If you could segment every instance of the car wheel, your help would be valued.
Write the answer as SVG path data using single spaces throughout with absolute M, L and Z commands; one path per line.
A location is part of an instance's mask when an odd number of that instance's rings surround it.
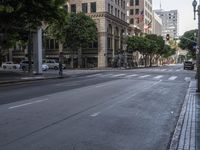
M 56 70 L 58 70 L 58 67 L 56 66 L 53 68 Z
M 26 70 L 25 66 L 23 66 L 22 69 L 24 72 Z
M 3 65 L 3 69 L 6 69 L 8 67 L 4 66 Z
M 17 69 L 17 67 L 15 66 L 13 66 L 13 69 Z

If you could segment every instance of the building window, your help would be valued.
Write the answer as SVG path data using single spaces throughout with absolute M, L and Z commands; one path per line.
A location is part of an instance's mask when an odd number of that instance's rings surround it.
M 134 19 L 132 17 L 130 20 L 130 24 L 134 24 Z
M 115 8 L 115 15 L 117 18 L 117 8 Z
M 111 13 L 111 8 L 109 7 L 111 7 L 109 3 L 108 6 L 108 12 Z
M 135 0 L 135 5 L 138 6 L 139 4 L 139 0 Z
M 138 15 L 139 15 L 139 9 L 135 9 L 135 14 Z
M 137 18 L 137 24 L 141 23 L 140 22 L 140 18 Z
M 130 9 L 130 15 L 134 15 L 134 10 L 132 9 Z
M 123 5 L 122 8 L 125 9 L 125 4 L 126 6 L 125 1 L 123 1 Z
M 117 13 L 118 17 L 118 19 L 120 15 L 120 11 L 118 9 L 118 15 Z
M 113 6 L 111 6 L 111 13 L 113 16 Z
M 72 13 L 76 13 L 76 4 L 72 4 L 71 7 L 71 11 Z
M 82 12 L 87 13 L 88 13 L 88 7 L 87 3 L 82 3 Z
M 130 0 L 130 6 L 133 6 L 134 4 L 134 0 Z
M 96 2 L 92 2 L 91 5 L 91 12 L 96 12 Z

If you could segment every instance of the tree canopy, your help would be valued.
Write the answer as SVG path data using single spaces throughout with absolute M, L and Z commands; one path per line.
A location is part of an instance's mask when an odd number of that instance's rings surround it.
M 137 37 L 139 36 L 133 36 L 128 38 L 127 44 L 128 46 L 128 51 L 130 52 L 134 52 L 136 51 L 140 52 L 144 57 L 146 62 L 147 57 L 151 58 L 150 59 L 150 66 L 152 65 L 152 61 L 153 57 L 157 56 L 157 60 L 161 55 L 161 57 L 166 58 L 167 58 L 175 54 L 176 50 L 172 48 L 168 45 L 165 45 L 165 42 L 161 36 L 159 36 L 152 34 L 146 34 L 148 35 Z M 146 63 L 145 61 L 145 65 L 146 67 Z
M 65 29 L 67 34 L 66 35 L 66 42 L 67 46 L 68 46 L 73 49 L 74 47 L 75 49 L 89 44 L 97 40 L 97 33 L 96 24 L 93 19 L 92 19 L 88 16 L 87 16 L 83 13 L 76 13 L 78 14 L 73 13 L 69 16 L 67 25 Z
M 37 27 L 42 25 L 42 22 L 52 22 L 52 21 L 60 19 L 62 16 L 61 11 L 62 7 L 66 1 L 64 0 L 47 0 L 43 1 L 35 0 L 7 0 L 5 1 L 1 1 L 0 4 L 0 31 L 1 35 L 0 46 L 3 47 L 7 47 L 12 46 L 12 42 L 11 44 L 10 41 L 14 41 L 16 39 L 24 38 L 27 33 L 31 30 L 35 30 Z
M 185 32 L 181 38 L 180 39 L 179 47 L 183 49 L 188 50 L 191 56 L 191 57 L 195 59 L 196 55 L 196 51 L 194 47 L 197 45 L 195 41 L 197 41 L 197 38 L 196 38 L 198 30 L 191 30 L 186 32 Z

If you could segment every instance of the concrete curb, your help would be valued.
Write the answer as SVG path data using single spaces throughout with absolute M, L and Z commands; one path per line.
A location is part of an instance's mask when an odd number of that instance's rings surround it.
M 8 85 L 11 84 L 26 83 L 34 81 L 47 80 L 56 79 L 60 79 L 72 77 L 72 78 L 77 77 L 85 76 L 90 75 L 97 73 L 100 73 L 101 71 L 93 73 L 83 73 L 72 75 L 74 74 L 69 75 L 65 75 L 62 77 L 57 76 L 51 77 L 42 77 L 41 75 L 41 78 L 25 79 L 24 80 L 22 79 L 14 80 L 0 81 L 0 86 Z
M 187 92 L 187 93 L 185 97 L 184 102 L 182 106 L 181 112 L 177 123 L 176 126 L 173 136 L 171 141 L 169 150 L 176 150 L 178 149 L 179 139 L 180 141 L 180 136 L 182 128 L 184 121 L 186 111 L 187 105 L 187 103 L 189 99 L 190 90 L 191 86 L 191 81 L 188 89 Z
M 16 83 L 24 83 L 34 81 L 46 80 L 53 79 L 57 79 L 61 77 L 45 77 L 43 78 L 29 79 L 21 80 L 23 79 L 16 80 L 4 81 L 0 81 L 0 86 L 1 86 L 13 83 L 15 84 Z

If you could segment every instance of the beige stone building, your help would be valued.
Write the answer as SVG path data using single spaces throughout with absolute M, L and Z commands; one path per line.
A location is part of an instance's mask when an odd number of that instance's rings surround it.
M 93 67 L 104 67 L 111 66 L 114 60 L 114 59 L 120 50 L 125 52 L 126 48 L 125 41 L 124 41 L 127 34 L 128 24 L 126 21 L 127 19 L 126 13 L 127 11 L 127 7 L 126 0 L 69 0 L 66 6 L 69 12 L 83 12 L 85 13 L 92 18 L 96 22 L 98 33 L 98 43 L 92 45 L 88 48 L 84 48 L 82 53 L 83 63 L 86 64 L 92 64 L 93 62 Z M 66 57 L 70 59 L 69 57 L 70 53 L 64 52 Z M 76 53 L 73 59 L 77 59 Z
M 128 0 L 128 13 L 127 11 L 128 18 L 128 22 L 130 25 L 131 26 L 137 26 L 142 31 L 140 32 L 147 33 L 152 33 L 152 27 L 151 29 L 153 19 L 152 2 L 152 0 Z
M 83 12 L 87 15 L 91 17 L 96 23 L 98 32 L 98 42 L 92 44 L 88 47 L 82 49 L 82 56 L 81 60 L 83 65 L 81 67 L 102 67 L 113 66 L 113 62 L 117 60 L 115 58 L 119 57 L 119 53 L 123 54 L 122 53 L 126 51 L 126 46 L 125 41 L 127 34 L 127 32 L 129 25 L 127 22 L 127 0 L 69 0 L 64 7 L 70 12 Z M 49 59 L 53 59 L 58 60 L 59 58 L 59 44 L 57 40 L 51 39 L 44 39 L 43 48 L 43 58 Z M 78 64 L 78 50 L 72 53 L 68 48 L 64 46 L 63 52 L 64 56 L 64 60 L 67 67 L 71 67 L 71 63 L 73 59 L 73 67 L 77 68 Z M 17 50 L 12 51 L 12 58 L 16 57 L 17 63 L 21 60 L 26 58 L 26 54 L 24 50 Z

